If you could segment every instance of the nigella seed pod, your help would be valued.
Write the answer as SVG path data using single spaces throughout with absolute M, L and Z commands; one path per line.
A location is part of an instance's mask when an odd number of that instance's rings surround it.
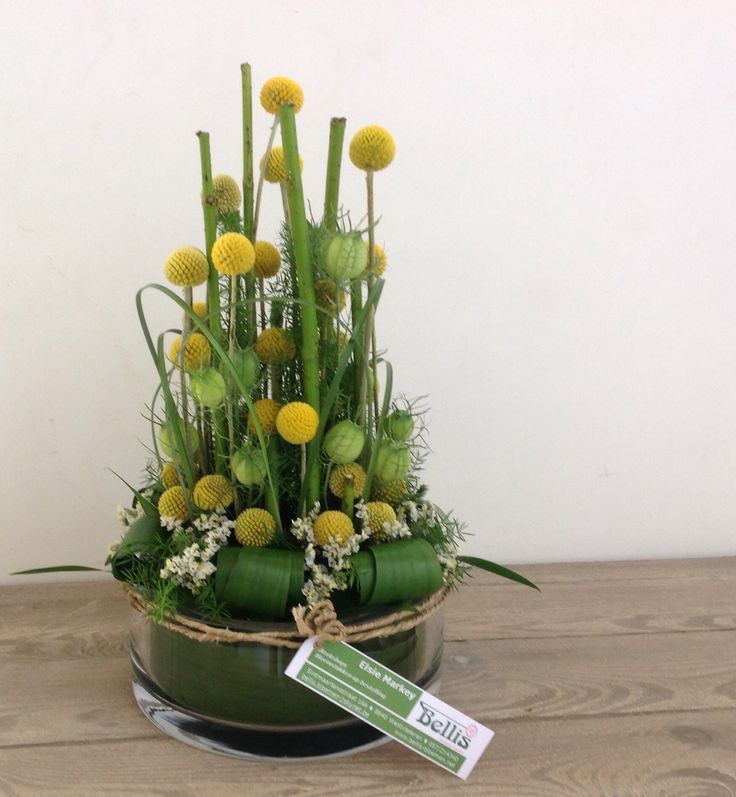
M 261 365 L 258 357 L 252 348 L 246 349 L 237 349 L 232 353 L 231 360 L 237 372 L 244 384 L 246 388 L 250 388 L 257 382 L 260 372 Z
M 375 473 L 378 478 L 384 481 L 390 481 L 402 479 L 408 470 L 410 463 L 410 454 L 408 448 L 404 445 L 400 443 L 394 443 L 385 441 L 380 446 L 376 458 L 376 469 Z
M 364 432 L 358 425 L 348 420 L 343 420 L 331 428 L 324 437 L 323 448 L 328 457 L 336 464 L 346 464 L 355 461 L 361 454 L 365 440 Z
M 414 422 L 411 413 L 403 411 L 397 411 L 388 416 L 386 424 L 388 434 L 394 441 L 401 442 L 405 441 L 410 438 L 414 429 Z
M 159 433 L 159 443 L 162 450 L 169 458 L 179 460 L 186 459 L 186 452 L 178 450 L 174 429 L 172 421 L 168 421 L 161 426 Z M 190 424 L 187 427 L 188 447 L 190 455 L 196 453 L 198 446 L 198 437 L 195 428 Z M 182 420 L 178 417 L 175 422 L 177 422 L 184 438 L 184 429 Z
M 189 391 L 196 401 L 207 407 L 214 408 L 219 406 L 224 401 L 227 391 L 225 380 L 221 374 L 214 368 L 208 367 L 195 372 L 190 378 L 189 385 Z
M 324 250 L 324 266 L 327 273 L 336 280 L 348 280 L 357 278 L 365 271 L 367 264 L 367 253 L 361 237 L 359 233 L 355 232 L 346 234 L 340 233 L 329 240 Z
M 232 471 L 236 479 L 243 485 L 256 485 L 260 484 L 264 481 L 267 469 L 265 459 L 262 450 L 253 446 L 246 446 L 236 451 L 231 458 L 231 463 Z

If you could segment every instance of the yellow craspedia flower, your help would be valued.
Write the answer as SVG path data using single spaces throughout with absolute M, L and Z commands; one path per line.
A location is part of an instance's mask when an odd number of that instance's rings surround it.
M 211 350 L 208 342 L 204 335 L 195 332 L 190 334 L 187 338 L 184 350 L 184 368 L 186 372 L 192 373 L 200 369 L 209 363 L 211 354 Z M 168 358 L 173 364 L 178 364 L 179 360 L 179 351 L 181 343 L 181 336 L 177 336 L 172 342 L 168 351 Z
M 264 435 L 272 433 L 276 427 L 276 418 L 283 405 L 271 399 L 266 399 L 255 400 L 253 407 Z M 248 419 L 248 430 L 251 435 L 256 435 L 256 429 L 252 419 Z
M 228 232 L 219 237 L 213 245 L 211 254 L 213 264 L 219 273 L 230 275 L 242 274 L 251 270 L 255 261 L 255 253 L 253 245 L 244 235 L 234 232 Z
M 377 501 L 389 503 L 397 503 L 408 497 L 408 486 L 405 480 L 384 481 L 379 479 L 375 479 L 372 484 L 371 491 L 371 498 Z
M 247 508 L 236 517 L 235 536 L 238 542 L 243 546 L 256 547 L 264 547 L 271 541 L 275 533 L 275 522 L 273 516 L 265 510 L 260 508 Z
M 276 417 L 276 429 L 283 439 L 292 444 L 297 445 L 309 442 L 316 433 L 319 422 L 319 415 L 312 406 L 304 402 L 290 402 L 283 406 Z
M 374 244 L 374 265 L 372 273 L 375 276 L 381 276 L 384 272 L 386 268 L 387 262 L 386 256 L 382 249 L 378 244 Z M 366 253 L 368 253 L 369 247 L 369 242 L 365 242 Z
M 296 346 L 292 337 L 288 332 L 278 327 L 271 327 L 265 329 L 259 334 L 253 347 L 256 354 L 263 363 L 271 365 L 281 365 L 292 359 L 296 353 Z
M 179 287 L 191 287 L 199 285 L 206 281 L 209 271 L 209 265 L 205 254 L 195 247 L 182 247 L 173 251 L 168 257 L 164 266 L 164 275 L 169 282 Z
M 362 128 L 353 136 L 349 149 L 349 156 L 354 165 L 360 169 L 377 171 L 386 167 L 392 162 L 395 152 L 395 144 L 393 138 L 387 130 L 377 125 L 370 125 Z
M 315 542 L 322 547 L 330 542 L 335 542 L 342 544 L 354 533 L 353 524 L 350 518 L 344 513 L 340 511 L 328 510 L 318 515 L 314 522 L 313 529 Z
M 160 515 L 166 517 L 173 517 L 183 521 L 189 518 L 187 503 L 186 493 L 180 485 L 175 485 L 165 490 L 160 497 L 158 503 L 158 510 Z
M 286 177 L 286 171 L 283 151 L 283 147 L 274 147 L 269 152 L 267 161 L 265 155 L 261 158 L 260 167 L 264 172 L 264 179 L 271 183 L 278 183 L 284 181 Z M 299 160 L 300 173 L 303 169 L 303 160 L 300 155 Z
M 290 104 L 294 106 L 295 113 L 299 111 L 303 105 L 304 97 L 303 91 L 297 82 L 287 77 L 273 77 L 266 81 L 263 85 L 260 92 L 260 101 L 263 108 L 269 113 L 277 113 L 279 106 Z
M 224 509 L 234 501 L 234 491 L 230 482 L 222 475 L 213 474 L 204 476 L 197 481 L 194 487 L 193 496 L 193 501 L 196 506 L 201 509 L 210 511 L 218 509 Z
M 336 283 L 330 279 L 322 279 L 315 282 L 314 286 L 316 302 L 319 307 L 331 313 L 339 312 L 343 310 L 345 305 L 345 296 L 344 291 L 338 289 Z
M 366 475 L 364 470 L 357 462 L 352 462 L 335 467 L 331 472 L 328 484 L 331 491 L 334 495 L 340 498 L 344 497 L 345 483 L 346 477 L 352 476 L 354 485 L 354 496 L 361 496 L 364 487 Z
M 266 241 L 257 241 L 255 247 L 255 257 L 254 270 L 255 274 L 258 278 L 265 279 L 271 278 L 277 274 L 279 270 L 281 262 L 281 257 L 278 249 L 272 244 Z
M 179 484 L 179 480 L 175 465 L 171 460 L 163 464 L 160 476 L 160 483 L 167 489 Z
M 221 213 L 232 213 L 239 210 L 241 202 L 241 191 L 236 181 L 228 175 L 224 174 L 220 174 L 212 177 L 212 193 L 216 209 Z
M 192 302 L 192 309 L 198 317 L 202 318 L 206 315 L 207 307 L 206 302 L 198 301 Z
M 383 525 L 386 523 L 394 523 L 397 519 L 394 509 L 387 503 L 380 501 L 373 501 L 365 504 L 365 508 L 367 515 L 365 523 L 372 531 L 374 537 L 379 539 L 384 536 Z

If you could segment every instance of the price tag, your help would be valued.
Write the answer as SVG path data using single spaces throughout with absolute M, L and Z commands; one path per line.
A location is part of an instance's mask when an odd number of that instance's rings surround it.
M 350 645 L 342 642 L 326 642 L 315 649 L 316 636 L 304 642 L 285 671 L 287 675 L 414 751 L 461 778 L 466 779 L 493 737 L 494 732 L 425 691 Z

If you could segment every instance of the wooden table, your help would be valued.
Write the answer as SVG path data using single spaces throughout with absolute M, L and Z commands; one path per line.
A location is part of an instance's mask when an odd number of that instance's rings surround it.
M 308 763 L 250 763 L 198 751 L 161 735 L 139 712 L 131 696 L 126 644 L 126 605 L 113 581 L 0 587 L 0 795 L 314 795 L 440 795 L 456 788 L 469 794 L 545 797 L 555 795 L 650 795 L 700 797 L 736 795 L 736 557 L 722 559 L 526 566 L 521 570 L 541 585 L 543 594 L 481 574 L 450 599 L 446 614 L 446 641 L 442 697 L 495 730 L 497 735 L 465 784 L 395 743 L 355 756 Z

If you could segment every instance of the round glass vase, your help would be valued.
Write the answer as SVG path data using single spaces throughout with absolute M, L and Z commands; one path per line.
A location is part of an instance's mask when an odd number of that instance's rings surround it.
M 287 647 L 251 642 L 220 643 L 196 640 L 163 626 L 132 607 L 130 622 L 130 651 L 135 699 L 145 716 L 162 731 L 179 740 L 206 750 L 242 758 L 303 759 L 350 754 L 389 741 L 387 736 L 283 674 L 296 651 Z M 442 607 L 411 629 L 355 643 L 354 647 L 427 691 L 438 692 L 443 643 Z M 294 631 L 293 623 L 268 623 L 234 620 L 226 624 L 231 630 L 249 632 Z M 374 612 L 355 619 L 372 620 L 379 616 Z

